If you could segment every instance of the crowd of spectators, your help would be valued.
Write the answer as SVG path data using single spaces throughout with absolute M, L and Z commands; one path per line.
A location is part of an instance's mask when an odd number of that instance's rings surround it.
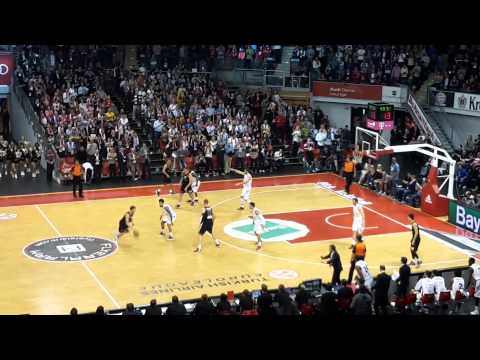
M 138 47 L 137 56 L 139 64 L 147 69 L 159 69 L 165 71 L 172 69 L 179 66 L 189 71 L 200 72 L 210 72 L 215 69 L 230 68 L 274 70 L 276 64 L 281 63 L 282 49 L 281 45 L 198 45 L 197 46 L 177 45 L 164 46 L 158 45 L 146 45 Z
M 260 290 L 252 291 L 246 290 L 236 296 L 231 292 L 212 299 L 204 293 L 199 300 L 183 303 L 174 295 L 170 304 L 159 305 L 155 299 L 151 300 L 150 305 L 142 308 L 136 307 L 131 303 L 127 304 L 126 309 L 117 315 L 188 315 L 197 316 L 220 315 L 301 316 L 375 315 L 380 316 L 398 314 L 414 315 L 425 314 L 439 315 L 468 314 L 479 315 L 478 292 L 475 292 L 476 280 L 473 269 L 476 265 L 474 257 L 468 260 L 469 267 L 465 275 L 461 269 L 456 269 L 445 275 L 440 271 L 426 271 L 418 276 L 413 285 L 411 281 L 412 271 L 406 257 L 402 257 L 401 264 L 397 270 L 388 275 L 385 265 L 380 265 L 378 274 L 370 284 L 358 277 L 351 283 L 344 279 L 334 284 L 324 284 L 317 288 L 311 288 L 302 283 L 298 288 L 290 289 L 281 284 L 273 291 L 263 284 Z M 94 314 L 106 315 L 103 306 L 99 306 Z M 71 315 L 78 315 L 78 309 L 72 308 Z M 323 284 L 320 278 L 317 283 Z
M 476 93 L 480 92 L 480 65 L 479 61 L 480 57 L 480 45 L 460 45 L 458 46 L 450 46 L 438 56 L 435 69 L 435 82 L 434 86 L 438 89 L 447 90 L 469 92 Z
M 43 55 L 36 47 L 27 46 L 22 49 L 18 56 L 17 79 L 24 89 L 40 119 L 42 125 L 45 129 L 48 141 L 47 158 L 49 152 L 55 152 L 62 163 L 65 159 L 65 176 L 69 177 L 70 165 L 76 157 L 82 164 L 87 163 L 94 169 L 92 180 L 99 180 L 103 175 L 112 177 L 117 175 L 124 178 L 128 176 L 135 180 L 148 176 L 149 167 L 144 165 L 148 162 L 148 149 L 139 142 L 138 134 L 131 128 L 126 114 L 116 109 L 109 94 L 102 89 L 106 66 L 115 66 L 115 57 L 110 48 L 92 47 L 77 47 L 55 46 L 47 50 L 43 47 Z
M 228 174 L 231 167 L 242 169 L 249 167 L 253 173 L 271 172 L 281 167 L 285 158 L 284 152 L 291 143 L 290 128 L 300 126 L 314 127 L 314 119 L 310 108 L 308 116 L 305 111 L 287 106 L 277 94 L 270 90 L 253 91 L 242 89 L 233 91 L 228 89 L 222 82 L 214 82 L 208 73 L 185 73 L 177 68 L 170 71 L 164 72 L 155 69 L 149 70 L 144 68 L 137 72 L 129 72 L 123 75 L 120 86 L 126 99 L 131 99 L 133 112 L 132 117 L 140 122 L 142 127 L 153 141 L 152 146 L 155 151 L 159 151 L 167 158 L 172 156 L 175 170 L 179 172 L 186 166 L 196 168 L 199 173 L 206 176 Z M 293 141 L 294 154 L 299 149 Z M 312 121 L 304 121 L 305 116 Z
M 458 200 L 468 206 L 480 209 L 480 134 L 475 138 L 471 135 L 469 135 L 465 144 L 465 146 L 461 146 L 455 153 L 454 157 L 457 162 L 455 180 L 457 191 L 457 196 Z
M 313 80 L 339 81 L 374 84 L 397 85 L 404 84 L 415 90 L 419 89 L 430 73 L 437 58 L 437 50 L 432 46 L 412 45 L 310 45 L 295 47 L 291 59 L 291 72 L 295 75 L 311 75 Z

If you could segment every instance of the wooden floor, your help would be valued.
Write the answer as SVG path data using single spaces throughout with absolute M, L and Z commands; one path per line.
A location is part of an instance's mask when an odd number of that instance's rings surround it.
M 156 187 L 145 187 L 133 189 L 90 191 L 84 201 L 72 201 L 69 193 L 44 196 L 0 198 L 0 214 L 17 214 L 14 219 L 0 220 L 0 314 L 65 314 L 73 305 L 83 312 L 93 311 L 100 304 L 109 309 L 124 307 L 127 302 L 146 304 L 154 297 L 160 302 L 169 301 L 174 293 L 182 299 L 196 298 L 204 293 L 215 295 L 229 290 L 258 289 L 263 282 L 273 288 L 282 283 L 288 286 L 296 286 L 303 280 L 317 278 L 331 279 L 331 269 L 320 261 L 320 256 L 327 254 L 329 243 L 335 243 L 341 255 L 345 270 L 342 275 L 346 277 L 348 270 L 351 216 L 351 201 L 332 191 L 315 185 L 319 180 L 340 188 L 342 180 L 334 175 L 323 174 L 255 179 L 252 198 L 269 219 L 292 221 L 308 228 L 308 235 L 281 241 L 269 240 L 260 252 L 255 251 L 254 242 L 233 237 L 224 231 L 225 226 L 248 217 L 248 211 L 239 211 L 239 180 L 203 183 L 199 199 L 208 198 L 216 213 L 215 233 L 223 243 L 219 249 L 206 237 L 202 254 L 194 254 L 192 250 L 196 243 L 201 206 L 191 207 L 187 204 L 177 211 L 177 219 L 174 228 L 175 241 L 168 241 L 159 234 L 159 206 L 153 194 Z M 358 188 L 353 188 L 357 195 L 371 204 L 365 206 L 367 219 L 366 243 L 368 250 L 366 259 L 372 272 L 376 273 L 380 264 L 386 264 L 390 273 L 396 270 L 401 256 L 408 256 L 410 233 L 406 216 L 412 209 Z M 135 225 L 141 235 L 137 238 L 128 235 L 121 239 L 119 249 L 110 256 L 91 261 L 56 263 L 35 260 L 26 256 L 23 251 L 26 246 L 36 241 L 62 236 L 92 236 L 104 239 L 112 239 L 119 219 L 130 205 L 136 205 Z M 423 269 L 464 265 L 468 259 L 464 253 L 429 236 L 423 236 L 420 253 L 424 261 Z M 440 231 L 452 231 L 452 226 L 425 214 L 418 213 L 419 224 Z M 164 198 L 173 206 L 176 199 L 168 195 Z

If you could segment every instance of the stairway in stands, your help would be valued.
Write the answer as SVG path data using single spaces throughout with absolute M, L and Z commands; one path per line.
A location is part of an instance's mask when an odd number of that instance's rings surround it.
M 447 134 L 444 129 L 440 124 L 438 117 L 441 115 L 437 112 L 432 110 L 425 106 L 422 106 L 429 122 L 432 128 L 437 135 L 442 144 L 442 148 L 449 152 L 448 153 L 452 155 L 455 150 L 454 145 L 451 139 Z
M 428 104 L 428 89 L 435 83 L 434 76 L 436 76 L 432 73 L 427 80 L 423 83 L 421 88 L 415 93 L 415 98 L 419 106 L 421 106 L 425 113 L 428 122 L 438 137 L 441 143 L 443 148 L 450 154 L 454 153 L 455 149 L 452 141 L 443 128 L 439 119 L 440 113 L 431 110 Z
M 277 71 L 281 71 L 288 75 L 290 74 L 290 61 L 292 53 L 295 48 L 296 47 L 288 46 L 284 46 L 282 49 L 282 59 L 280 64 L 278 64 L 276 69 Z

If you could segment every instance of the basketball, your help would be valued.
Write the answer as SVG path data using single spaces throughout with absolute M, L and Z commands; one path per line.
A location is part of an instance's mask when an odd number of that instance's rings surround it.
M 134 237 L 139 237 L 139 231 L 135 229 L 134 231 L 133 229 L 133 233 Z

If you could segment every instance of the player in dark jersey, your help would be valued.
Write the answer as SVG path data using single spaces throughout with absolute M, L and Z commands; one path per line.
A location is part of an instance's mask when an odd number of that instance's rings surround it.
M 418 225 L 415 220 L 413 212 L 412 214 L 411 212 L 408 216 L 409 221 L 412 227 L 412 237 L 410 243 L 410 248 L 412 259 L 410 265 L 416 265 L 418 268 L 422 262 L 419 258 L 417 253 L 420 243 L 420 230 Z
M 118 233 L 115 235 L 114 240 L 118 243 L 119 239 L 124 235 L 130 231 L 134 224 L 133 223 L 133 217 L 135 213 L 136 209 L 136 207 L 134 206 L 130 206 L 129 211 L 126 212 L 119 222 L 119 226 Z
M 204 203 L 204 208 L 203 208 L 200 222 L 199 239 L 199 243 L 197 247 L 193 252 L 200 252 L 202 249 L 202 241 L 204 235 L 207 231 L 215 242 L 217 248 L 220 246 L 220 241 L 214 238 L 213 231 L 213 227 L 215 216 L 213 213 L 213 209 L 209 206 L 209 202 L 206 198 L 203 203 Z
M 169 193 L 172 194 L 174 193 L 172 182 L 173 170 L 173 162 L 171 158 L 169 156 L 166 161 L 162 169 L 163 181 L 164 185 L 168 184 L 170 188 Z
M 194 206 L 194 199 L 192 190 L 192 186 L 194 179 L 192 175 L 190 174 L 190 170 L 187 168 L 185 168 L 182 174 L 181 180 L 180 183 L 180 191 L 178 204 L 175 207 L 180 208 L 184 193 L 188 193 L 190 199 L 189 201 L 192 206 Z

